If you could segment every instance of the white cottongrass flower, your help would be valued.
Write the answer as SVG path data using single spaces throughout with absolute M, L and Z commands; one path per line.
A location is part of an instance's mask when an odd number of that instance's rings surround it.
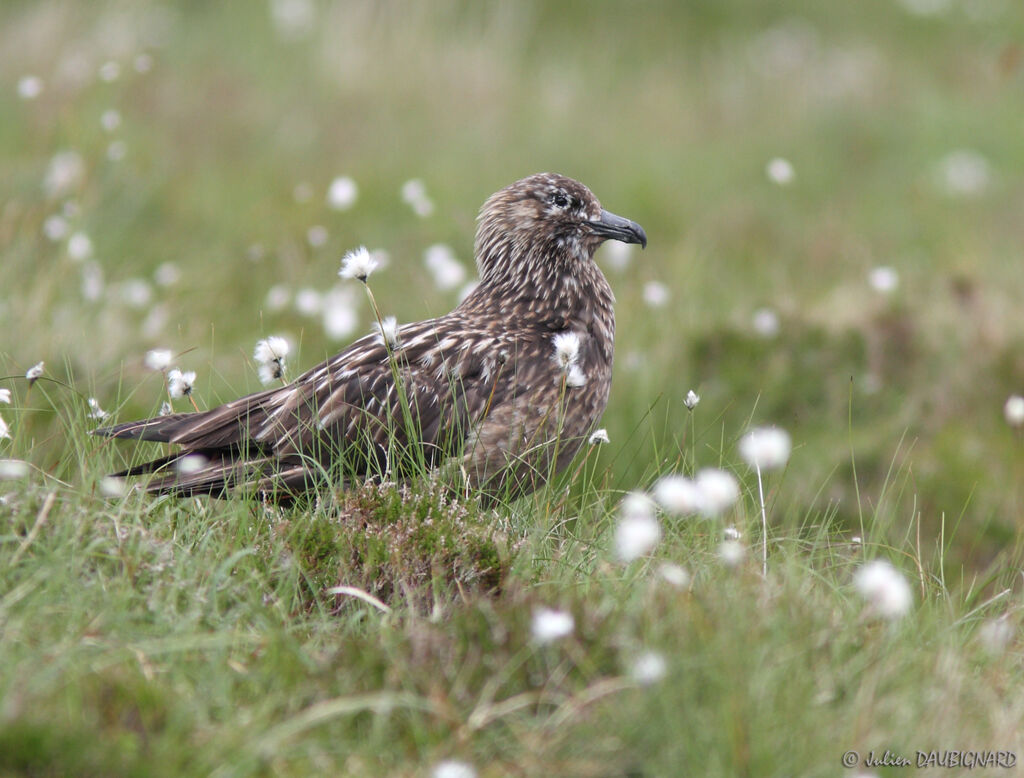
M 991 179 L 990 165 L 986 158 L 976 151 L 968 149 L 960 149 L 947 154 L 938 164 L 937 176 L 940 187 L 950 196 L 959 197 L 972 197 L 980 195 L 989 187 Z
M 196 378 L 196 373 L 192 371 L 183 372 L 175 367 L 167 375 L 167 380 L 169 393 L 172 398 L 178 398 L 190 395 L 193 390 L 194 382 Z
M 171 415 L 173 412 L 173 408 L 170 403 L 165 401 L 166 402 L 162 402 L 161 407 L 158 413 L 160 417 Z
M 302 315 L 309 316 L 314 316 L 320 314 L 323 308 L 323 300 L 322 296 L 318 290 L 308 287 L 304 287 L 296 292 L 294 300 L 295 309 Z
M 162 371 L 169 367 L 173 357 L 172 351 L 164 349 L 153 349 L 146 352 L 144 359 L 144 364 L 148 369 L 156 371 Z
M 396 317 L 392 316 L 386 316 L 382 321 L 374 323 L 374 329 L 381 343 L 387 346 L 390 350 L 394 350 L 400 347 L 400 329 Z
M 5 420 L 0 416 L 0 440 L 5 439 L 11 439 L 11 435 L 10 430 Z
M 780 328 L 780 323 L 779 318 L 776 312 L 769 308 L 760 308 L 754 312 L 752 319 L 752 327 L 755 333 L 761 337 L 767 339 L 773 338 L 778 335 Z
M 126 496 L 128 485 L 125 479 L 112 476 L 106 476 L 100 480 L 99 485 L 100 492 L 107 497 L 114 498 Z
M 662 533 L 660 525 L 655 515 L 653 501 L 644 494 L 633 492 L 625 496 L 620 508 L 620 517 L 616 526 L 614 536 L 615 555 L 620 562 L 628 563 L 651 552 L 660 541 Z
M 261 383 L 268 384 L 275 380 L 282 379 L 285 374 L 285 362 L 291 346 L 285 338 L 278 336 L 271 336 L 265 339 L 258 341 L 254 350 L 254 359 L 258 366 L 258 373 Z
M 284 38 L 293 40 L 301 38 L 309 34 L 313 29 L 316 22 L 316 6 L 312 0 L 271 0 L 270 6 L 271 16 L 275 29 Z
M 717 469 L 704 469 L 697 473 L 694 482 L 699 493 L 699 512 L 706 517 L 712 518 L 721 514 L 733 506 L 740 496 L 739 485 L 736 479 L 731 473 Z
M 572 634 L 575 624 L 573 616 L 565 611 L 542 607 L 534 610 L 531 625 L 531 633 L 534 640 L 539 643 L 549 643 L 566 637 Z
M 610 442 L 609 436 L 607 430 L 604 428 L 599 428 L 590 435 L 588 442 L 590 445 L 605 444 Z
M 417 179 L 413 179 L 405 182 L 402 186 L 401 193 L 403 201 L 409 205 L 417 216 L 424 218 L 428 217 L 434 212 L 434 204 L 427 194 L 425 185 L 422 180 Z
M 356 303 L 352 288 L 340 286 L 331 289 L 323 298 L 322 322 L 325 333 L 329 338 L 336 341 L 345 339 L 357 329 L 359 322 L 355 307 Z
M 679 516 L 697 513 L 702 505 L 700 492 L 693 480 L 680 475 L 671 474 L 662 477 L 655 484 L 653 488 L 653 496 L 660 507 L 668 514 Z
M 435 765 L 431 774 L 431 778 L 476 778 L 477 774 L 475 770 L 470 764 L 455 760 L 445 760 Z
M 1016 395 L 1011 395 L 1007 400 L 1004 406 L 1004 416 L 1008 424 L 1013 427 L 1019 427 L 1024 425 L 1024 396 Z
M 572 364 L 566 374 L 566 384 L 568 387 L 577 388 L 584 386 L 587 381 L 586 375 L 579 366 L 578 364 Z
M 67 220 L 62 216 L 58 214 L 54 214 L 46 218 L 43 224 L 43 233 L 50 241 L 55 242 L 62 240 L 68 234 L 69 226 Z
M 122 120 L 120 112 L 115 109 L 108 109 L 101 114 L 100 121 L 101 125 L 106 132 L 113 132 L 120 127 Z
M 613 269 L 619 272 L 626 270 L 630 263 L 633 255 L 633 245 L 613 240 L 604 243 L 601 248 L 601 257 L 602 261 Z
M 193 474 L 200 471 L 209 464 L 209 459 L 201 454 L 189 454 L 175 461 L 175 466 L 179 474 L 184 475 Z
M 1004 653 L 1014 637 L 1014 628 L 1009 622 L 1007 616 L 1006 615 L 988 620 L 978 629 L 978 638 L 985 649 L 991 656 L 997 656 Z
M 725 540 L 718 546 L 718 555 L 722 563 L 728 567 L 733 568 L 741 564 L 746 554 L 746 549 L 738 540 Z
M 886 560 L 873 560 L 862 565 L 855 574 L 853 579 L 855 587 L 868 604 L 869 611 L 874 615 L 891 620 L 899 619 L 910 610 L 913 598 L 911 588 L 905 577 Z
M 100 79 L 106 83 L 110 83 L 117 80 L 120 76 L 121 71 L 120 64 L 112 59 L 103 63 L 100 67 L 98 73 Z
M 791 452 L 791 440 L 789 434 L 783 430 L 775 427 L 754 428 L 741 438 L 739 445 L 739 452 L 742 459 L 751 467 L 761 470 L 769 470 L 781 468 L 787 463 Z
M 643 288 L 643 298 L 646 304 L 651 307 L 661 307 L 667 304 L 670 298 L 670 293 L 668 287 L 664 284 L 658 281 L 650 281 L 645 284 Z
M 153 294 L 152 286 L 145 279 L 137 278 L 132 278 L 124 281 L 117 287 L 118 294 L 122 302 L 128 306 L 135 309 L 141 309 L 147 307 L 152 300 Z
M 271 287 L 268 291 L 264 300 L 264 305 L 269 312 L 278 312 L 286 308 L 291 300 L 291 291 L 285 284 L 278 284 Z
M 770 159 L 766 166 L 765 171 L 766 175 L 770 181 L 780 186 L 785 186 L 791 184 L 795 178 L 795 172 L 792 163 L 787 159 L 780 157 Z
M 870 286 L 877 292 L 881 294 L 891 294 L 898 288 L 900 280 L 898 272 L 892 266 L 877 266 L 870 271 L 868 278 Z
M 180 268 L 176 263 L 169 261 L 165 261 L 158 266 L 154 272 L 154 280 L 157 285 L 163 287 L 173 286 L 179 282 L 182 276 Z
M 737 541 L 742 538 L 742 534 L 735 526 L 728 526 L 723 529 L 723 536 L 725 540 L 730 540 Z
M 67 253 L 70 258 L 76 262 L 80 262 L 90 258 L 93 253 L 93 244 L 91 239 L 85 232 L 77 231 L 69 236 L 67 244 Z
M 632 660 L 629 670 L 629 674 L 633 681 L 642 686 L 649 686 L 663 679 L 667 671 L 667 663 L 664 657 L 657 652 L 650 651 L 639 654 Z
M 453 289 L 463 284 L 466 278 L 466 271 L 464 266 L 459 262 L 451 248 L 445 244 L 438 243 L 430 246 L 424 251 L 424 263 L 432 275 L 436 286 L 443 291 Z
M 339 211 L 343 211 L 348 210 L 353 207 L 358 198 L 358 188 L 356 182 L 350 176 L 341 176 L 333 179 L 329 187 L 327 195 L 327 202 L 330 208 Z
M 283 364 L 290 351 L 290 344 L 284 337 L 278 336 L 271 336 L 257 342 L 254 351 L 254 359 L 258 364 L 279 363 Z
M 346 279 L 357 279 L 365 283 L 370 274 L 377 268 L 379 263 L 365 246 L 360 247 L 345 254 L 341 261 L 341 268 L 339 272 L 339 276 Z
M 5 404 L 10 404 L 12 400 L 11 390 L 6 388 L 0 388 L 0 403 Z
M 60 151 L 51 158 L 44 181 L 44 190 L 50 198 L 60 198 L 67 195 L 80 184 L 85 175 L 85 163 L 81 155 L 75 151 Z
M 323 246 L 327 242 L 329 235 L 327 228 L 322 225 L 312 225 L 307 231 L 307 241 L 311 248 L 318 248 Z
M 28 381 L 30 386 L 44 374 L 45 364 L 42 360 L 36 364 L 27 370 L 25 376 Z
M 565 331 L 555 335 L 552 340 L 554 347 L 554 357 L 555 361 L 563 371 L 568 371 L 569 367 L 577 362 L 579 354 L 580 344 L 580 340 L 578 334 L 572 331 Z
M 27 75 L 20 78 L 17 85 L 17 90 L 19 97 L 25 100 L 32 100 L 38 97 L 42 93 L 44 86 L 44 82 L 40 77 L 33 75 Z
M 89 409 L 88 418 L 98 420 L 106 419 L 109 415 L 109 413 L 102 409 L 96 397 L 89 397 L 87 401 Z
M 30 469 L 28 462 L 16 459 L 0 459 L 0 480 L 17 480 L 28 476 Z M 0 419 L 0 425 L 4 425 L 2 419 Z
M 677 564 L 667 562 L 660 565 L 658 569 L 658 575 L 666 582 L 676 588 L 680 589 L 684 589 L 689 586 L 691 579 L 689 571 L 685 568 Z
M 692 389 L 687 392 L 687 394 L 684 400 L 684 405 L 688 410 L 692 410 L 700 403 L 700 396 Z
M 102 266 L 93 260 L 82 264 L 81 277 L 81 285 L 80 287 L 82 296 L 86 301 L 93 302 L 99 301 L 103 294 L 105 287 Z

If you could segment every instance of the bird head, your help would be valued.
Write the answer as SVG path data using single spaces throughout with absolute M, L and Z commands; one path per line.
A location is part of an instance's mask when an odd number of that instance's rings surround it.
M 604 210 L 598 200 L 586 186 L 568 177 L 542 172 L 522 179 L 492 195 L 485 203 L 479 215 L 476 239 L 476 254 L 482 279 L 494 278 L 503 269 L 542 256 L 569 261 L 590 261 L 599 245 L 609 239 L 646 246 L 647 239 L 644 230 L 637 223 Z

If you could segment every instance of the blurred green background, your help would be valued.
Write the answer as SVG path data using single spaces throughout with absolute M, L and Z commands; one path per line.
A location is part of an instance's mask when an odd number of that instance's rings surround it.
M 457 303 L 459 288 L 439 289 L 423 258 L 428 246 L 446 243 L 471 274 L 475 211 L 490 193 L 527 174 L 550 169 L 585 181 L 609 209 L 642 223 L 651 241 L 645 253 L 604 249 L 598 257 L 618 295 L 617 368 L 606 423 L 613 443 L 602 452 L 613 487 L 637 488 L 682 455 L 687 467 L 736 463 L 735 440 L 752 424 L 777 424 L 793 434 L 795 454 L 770 498 L 788 516 L 833 514 L 853 532 L 863 521 L 886 521 L 897 534 L 945 532 L 951 564 L 981 565 L 1015 542 L 1024 512 L 1024 446 L 1001 412 L 1008 395 L 1024 392 L 1024 50 L 1024 10 L 1012 0 L 714 0 L 655 3 L 569 2 L 20 2 L 4 0 L 0 16 L 0 375 L 18 376 L 39 360 L 82 393 L 27 394 L 24 381 L 4 380 L 15 392 L 14 407 L 0 409 L 36 464 L 71 478 L 88 464 L 68 461 L 56 410 L 92 395 L 122 420 L 154 411 L 165 398 L 160 377 L 142 367 L 147 348 L 171 348 L 180 367 L 198 371 L 196 398 L 204 408 L 259 387 L 249 355 L 257 338 L 284 333 L 299 347 L 291 372 L 307 368 L 371 327 L 366 301 L 335 277 L 340 254 L 362 243 L 387 252 L 389 264 L 371 280 L 383 310 L 404 322 L 441 313 Z M 420 180 L 433 212 L 420 216 L 401 195 L 409 180 Z M 327 193 L 336 177 L 351 177 L 358 196 L 333 208 Z M 692 421 L 681 400 L 691 387 L 703 397 Z

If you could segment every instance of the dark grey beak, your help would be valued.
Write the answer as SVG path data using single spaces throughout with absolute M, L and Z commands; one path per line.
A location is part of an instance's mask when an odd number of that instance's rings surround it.
M 602 210 L 600 220 L 588 222 L 593 233 L 608 239 L 617 240 L 626 243 L 640 244 L 642 248 L 646 248 L 647 240 L 646 233 L 640 225 L 632 221 L 614 214 L 606 210 Z

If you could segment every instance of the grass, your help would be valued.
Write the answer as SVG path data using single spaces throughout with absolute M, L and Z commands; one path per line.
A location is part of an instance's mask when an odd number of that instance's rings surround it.
M 294 37 L 274 26 L 265 4 L 73 4 L 69 2 L 8 2 L 0 12 L 0 137 L 0 387 L 12 390 L 0 456 L 30 463 L 28 476 L 0 483 L 0 775 L 425 775 L 444 758 L 470 762 L 479 775 L 835 775 L 843 751 L 1024 750 L 1020 626 L 1024 449 L 1000 413 L 1007 395 L 1024 392 L 1024 277 L 1019 271 L 1021 65 L 1016 48 L 1024 18 L 1013 4 L 961 3 L 930 17 L 882 0 L 847 6 L 785 0 L 653 4 L 627 12 L 610 4 L 316 4 L 317 24 Z M 605 445 L 588 450 L 561 480 L 530 498 L 493 509 L 448 497 L 428 479 L 403 488 L 366 486 L 300 510 L 273 511 L 256 502 L 106 497 L 102 477 L 122 466 L 129 449 L 90 437 L 89 396 L 122 421 L 156 412 L 166 397 L 161 378 L 141 366 L 147 348 L 171 348 L 181 369 L 197 371 L 196 403 L 207 408 L 259 387 L 250 355 L 257 338 L 284 332 L 297 347 L 289 368 L 306 369 L 373 324 L 367 301 L 339 287 L 359 326 L 339 342 L 293 304 L 301 289 L 330 290 L 341 253 L 362 243 L 387 250 L 391 263 L 372 277 L 379 312 L 405 322 L 448 310 L 458 291 L 437 291 L 419 259 L 427 246 L 444 241 L 468 264 L 476 207 L 496 188 L 542 168 L 568 173 L 588 183 L 608 207 L 645 225 L 651 245 L 622 271 L 600 256 L 618 297 L 617 363 Z M 619 501 L 665 474 L 723 466 L 742 481 L 742 500 L 720 519 L 662 519 L 663 538 L 651 557 L 620 565 L 612 549 Z M 760 576 L 761 519 L 756 475 L 739 460 L 735 443 L 752 425 L 781 425 L 795 441 L 787 469 L 765 474 L 769 576 Z M 888 558 L 913 585 L 912 611 L 893 623 L 871 617 L 851 580 L 865 559 Z M 958 148 L 981 155 L 985 184 L 971 196 L 948 191 L 943 167 Z M 572 613 L 573 634 L 544 646 L 531 637 L 531 617 L 542 606 Z M 54 213 L 91 238 L 93 257 L 77 262 L 43 230 Z M 84 175 L 56 196 L 41 186 L 55 152 L 79 153 Z M 323 201 L 331 178 L 345 173 L 360 185 L 356 206 L 339 214 Z M 398 197 L 403 181 L 421 177 L 437 210 L 421 220 Z M 739 529 L 747 555 L 736 568 L 717 555 L 727 525 Z M 775 155 L 792 161 L 797 178 L 784 188 L 767 181 L 764 165 Z M 648 651 L 665 658 L 664 678 L 639 684 L 633 666 Z M 868 271 L 892 265 L 901 282 L 891 295 L 870 288 Z M 750 324 L 760 307 L 777 313 L 778 334 L 764 338 Z M 35 101 L 17 97 L 18 78 L 35 72 L 45 84 Z M 680 590 L 659 573 L 663 562 L 684 566 L 692 580 Z M 643 299 L 648 281 L 668 288 L 669 304 L 653 310 Z M 30 388 L 22 375 L 41 359 L 47 374 Z M 172 262 L 178 282 L 157 284 L 156 269 Z M 106 60 L 121 64 L 116 81 L 96 78 Z M 110 133 L 99 118 L 113 108 L 122 122 Z M 286 289 L 286 307 L 268 304 L 275 284 Z M 322 246 L 306 239 L 312 225 L 327 227 Z M 682 402 L 691 387 L 702 396 L 692 413 Z M 124 159 L 109 160 L 110 143 L 124 142 Z

